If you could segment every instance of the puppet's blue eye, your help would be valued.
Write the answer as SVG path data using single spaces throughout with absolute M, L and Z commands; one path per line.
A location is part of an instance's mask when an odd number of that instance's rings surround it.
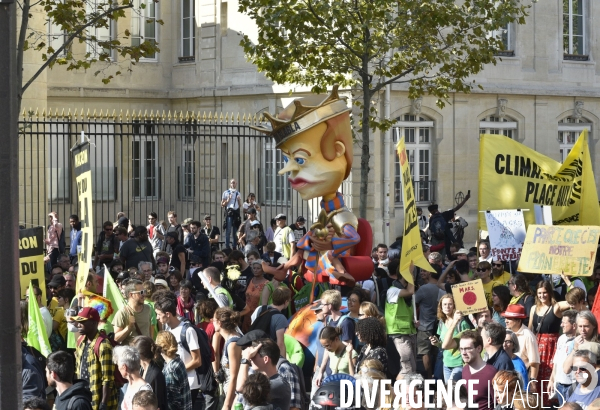
M 295 161 L 300 165 L 304 165 L 306 160 L 303 158 L 295 158 Z
M 289 160 L 289 158 L 287 156 L 283 155 L 283 158 L 284 164 L 287 164 Z

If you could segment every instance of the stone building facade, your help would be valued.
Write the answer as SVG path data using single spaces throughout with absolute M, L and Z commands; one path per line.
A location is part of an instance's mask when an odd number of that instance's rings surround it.
M 600 66 L 594 61 L 600 54 L 599 34 L 594 23 L 600 21 L 600 8 L 594 0 L 541 0 L 533 4 L 524 26 L 509 25 L 502 33 L 507 50 L 495 66 L 491 65 L 473 79 L 485 89 L 468 94 L 454 94 L 444 108 L 437 107 L 435 99 L 427 96 L 415 101 L 410 100 L 405 89 L 394 85 L 391 90 L 390 107 L 391 117 L 397 120 L 387 144 L 385 134 L 373 133 L 370 143 L 372 156 L 370 161 L 368 215 L 375 232 L 374 242 L 391 242 L 402 232 L 403 217 L 394 144 L 400 135 L 405 135 L 413 169 L 416 195 L 424 209 L 434 200 L 442 210 L 453 207 L 456 199 L 470 191 L 472 198 L 459 213 L 469 222 L 465 237 L 467 242 L 474 243 L 477 231 L 477 198 L 480 132 L 503 134 L 557 160 L 564 159 L 582 128 L 590 129 L 590 150 L 595 169 L 600 161 L 599 127 L 600 107 Z M 147 38 L 154 36 L 161 50 L 154 58 L 140 62 L 105 86 L 93 72 L 66 72 L 60 66 L 48 71 L 38 84 L 46 91 L 37 93 L 25 103 L 55 110 L 162 111 L 260 114 L 265 111 L 276 112 L 295 98 L 306 93 L 308 89 L 289 85 L 274 85 L 246 61 L 239 43 L 242 32 L 255 39 L 258 31 L 249 18 L 239 13 L 237 0 L 162 0 L 147 11 L 146 19 L 159 18 L 164 24 L 141 24 L 140 33 Z M 358 204 L 360 170 L 356 166 L 347 184 L 354 204 Z M 134 15 L 117 23 L 116 31 L 138 26 Z M 360 150 L 355 148 L 355 164 L 360 164 Z M 261 151 L 273 150 L 272 144 L 262 144 Z M 263 198 L 273 193 L 261 192 Z M 384 110 L 382 93 L 380 110 Z

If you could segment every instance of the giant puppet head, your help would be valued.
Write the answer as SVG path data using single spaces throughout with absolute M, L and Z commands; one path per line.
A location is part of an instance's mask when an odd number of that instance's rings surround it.
M 270 124 L 254 128 L 275 138 L 277 147 L 281 150 L 284 158 L 285 166 L 279 172 L 280 176 L 288 172 L 291 186 L 305 200 L 322 196 L 325 201 L 334 199 L 338 189 L 350 173 L 353 157 L 352 134 L 348 107 L 345 100 L 339 98 L 336 84 L 327 99 L 317 95 L 295 100 L 275 117 L 267 113 L 264 114 Z

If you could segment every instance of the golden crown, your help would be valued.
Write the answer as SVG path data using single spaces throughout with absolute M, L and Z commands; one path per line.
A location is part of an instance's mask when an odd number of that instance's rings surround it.
M 339 85 L 336 84 L 329 95 L 325 99 L 321 100 L 322 97 L 316 95 L 304 98 L 300 98 L 295 100 L 276 116 L 266 113 L 262 113 L 270 123 L 259 126 L 252 126 L 252 128 L 269 135 L 275 138 L 277 146 L 294 136 L 313 127 L 318 124 L 350 110 L 347 105 L 345 98 L 340 98 L 338 91 Z

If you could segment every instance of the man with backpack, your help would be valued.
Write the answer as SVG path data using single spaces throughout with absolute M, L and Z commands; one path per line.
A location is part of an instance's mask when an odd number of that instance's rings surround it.
M 92 410 L 92 396 L 87 382 L 83 380 L 73 380 L 75 369 L 73 358 L 69 353 L 62 351 L 51 353 L 47 360 L 46 377 L 49 385 L 56 388 L 57 394 L 55 401 L 55 410 Z
M 434 245 L 445 244 L 445 254 L 450 256 L 450 244 L 455 241 L 451 229 L 450 221 L 454 219 L 455 213 L 470 199 L 470 190 L 461 202 L 454 208 L 444 212 L 439 212 L 438 205 L 434 204 L 430 205 L 428 209 L 431 215 L 429 221 L 429 230 L 431 237 L 431 243 Z
M 208 337 L 203 330 L 194 326 L 186 319 L 181 319 L 176 315 L 177 305 L 177 298 L 171 291 L 160 294 L 155 302 L 155 308 L 158 321 L 169 331 L 173 334 L 178 344 L 178 349 L 177 353 L 185 365 L 191 392 L 193 409 L 197 400 L 204 396 L 206 410 L 216 410 L 218 400 L 215 396 L 216 385 L 212 365 L 214 358 L 214 353 L 208 341 Z
M 98 331 L 98 325 L 100 317 L 97 311 L 91 307 L 85 307 L 75 316 L 70 319 L 75 322 L 80 336 L 77 342 L 76 353 L 76 371 L 78 378 L 88 381 L 92 397 L 92 410 L 116 410 L 118 403 L 118 394 L 115 382 L 115 366 L 113 362 L 113 346 L 105 334 Z
M 273 292 L 273 304 L 266 306 L 259 306 L 251 316 L 252 323 L 250 329 L 255 330 L 260 329 L 269 335 L 270 339 L 274 341 L 279 347 L 282 357 L 286 359 L 286 351 L 284 339 L 284 335 L 288 325 L 288 320 L 282 312 L 287 308 L 291 300 L 291 292 L 289 288 L 285 287 L 278 287 Z

